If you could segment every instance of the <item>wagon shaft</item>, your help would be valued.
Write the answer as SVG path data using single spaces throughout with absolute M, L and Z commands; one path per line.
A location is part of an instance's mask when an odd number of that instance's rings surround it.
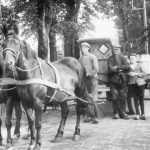
M 85 103 L 89 103 L 87 101 L 80 98 L 74 95 L 74 93 L 68 91 L 62 88 L 57 84 L 53 82 L 40 79 L 33 79 L 21 80 L 17 80 L 10 78 L 1 78 L 0 80 L 0 84 L 1 86 L 6 85 L 23 85 L 21 86 L 32 84 L 38 84 L 45 85 L 45 86 L 53 88 L 65 93 L 69 95 L 69 98 L 64 100 L 65 101 L 70 100 L 68 101 L 76 99 L 81 101 Z

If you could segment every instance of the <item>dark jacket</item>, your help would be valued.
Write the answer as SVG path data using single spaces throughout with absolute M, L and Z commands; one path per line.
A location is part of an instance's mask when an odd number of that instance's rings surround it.
M 113 83 L 118 83 L 119 85 L 120 81 L 120 76 L 122 81 L 121 83 L 123 82 L 127 82 L 127 74 L 126 74 L 129 70 L 129 63 L 125 57 L 121 54 L 117 56 L 117 60 L 116 60 L 114 55 L 113 55 L 110 57 L 109 58 L 107 63 L 108 63 L 109 79 L 109 81 Z M 117 66 L 117 68 L 114 68 L 114 66 Z

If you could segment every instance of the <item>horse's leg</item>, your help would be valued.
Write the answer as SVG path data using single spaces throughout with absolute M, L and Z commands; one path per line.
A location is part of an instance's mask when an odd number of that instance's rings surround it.
M 61 116 L 61 121 L 56 135 L 53 141 L 54 142 L 60 142 L 62 140 L 64 128 L 66 121 L 69 111 L 68 107 L 67 102 L 63 102 L 61 103 L 60 103 L 62 118 Z
M 17 142 L 19 140 L 20 136 L 20 124 L 22 115 L 22 111 L 21 106 L 19 99 L 14 101 L 13 100 L 13 105 L 15 109 L 16 120 L 16 124 L 14 132 L 13 141 L 13 142 Z
M 36 144 L 34 148 L 34 150 L 39 150 L 41 146 L 41 136 L 40 129 L 41 131 L 41 126 L 42 122 L 41 124 L 42 118 L 42 104 L 40 100 L 40 99 L 37 98 L 37 99 L 34 104 L 35 112 L 35 121 L 36 135 Z
M 7 130 L 7 139 L 6 143 L 7 141 L 6 149 L 10 148 L 12 145 L 11 130 L 12 123 L 11 122 L 12 115 L 13 109 L 13 102 L 11 97 L 8 97 L 7 101 L 6 102 L 6 116 L 5 123 Z
M 28 107 L 23 105 L 25 111 L 27 116 L 29 127 L 30 132 L 31 134 L 31 138 L 30 143 L 28 149 L 28 150 L 32 150 L 35 145 L 35 131 L 34 124 L 33 109 L 32 108 L 28 108 Z
M 0 117 L 0 146 L 4 145 L 2 143 L 3 138 L 2 137 L 1 129 L 2 123 L 2 119 Z
M 43 109 L 43 112 L 46 112 L 47 108 L 47 105 L 45 105 Z
M 28 126 L 26 130 L 28 132 L 21 138 L 25 140 L 26 140 L 30 139 L 31 135 L 30 128 L 29 127 L 29 123 Z M 33 110 L 32 113 L 32 118 L 35 118 L 35 114 Z M 34 127 L 34 129 L 35 129 L 35 128 Z
M 2 142 L 3 140 L 1 130 L 2 123 L 2 119 L 0 117 L 0 150 L 5 150 L 5 148 Z
M 75 132 L 73 138 L 74 141 L 78 140 L 80 135 L 80 116 L 82 112 L 81 102 L 77 101 L 76 111 L 77 115 L 76 125 L 75 130 Z

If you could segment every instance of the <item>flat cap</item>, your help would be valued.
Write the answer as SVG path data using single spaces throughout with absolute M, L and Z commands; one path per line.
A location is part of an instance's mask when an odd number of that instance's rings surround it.
M 86 42 L 84 42 L 80 44 L 82 45 L 80 46 L 85 46 L 90 48 L 92 46 Z
M 120 45 L 118 40 L 116 39 L 111 39 L 111 41 L 113 49 L 117 48 L 115 49 L 120 48 L 121 48 L 121 45 Z
M 132 56 L 137 56 L 137 54 L 135 53 L 131 53 L 130 52 L 129 57 Z

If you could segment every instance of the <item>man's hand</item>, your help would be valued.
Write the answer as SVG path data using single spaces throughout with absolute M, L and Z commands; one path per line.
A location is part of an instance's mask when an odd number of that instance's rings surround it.
M 88 79 L 89 78 L 93 77 L 93 73 L 88 73 L 90 74 L 87 74 Z
M 116 70 L 118 69 L 118 66 L 113 66 L 112 68 Z
M 134 76 L 138 76 L 138 73 L 134 72 L 130 72 L 129 75 L 133 77 Z

